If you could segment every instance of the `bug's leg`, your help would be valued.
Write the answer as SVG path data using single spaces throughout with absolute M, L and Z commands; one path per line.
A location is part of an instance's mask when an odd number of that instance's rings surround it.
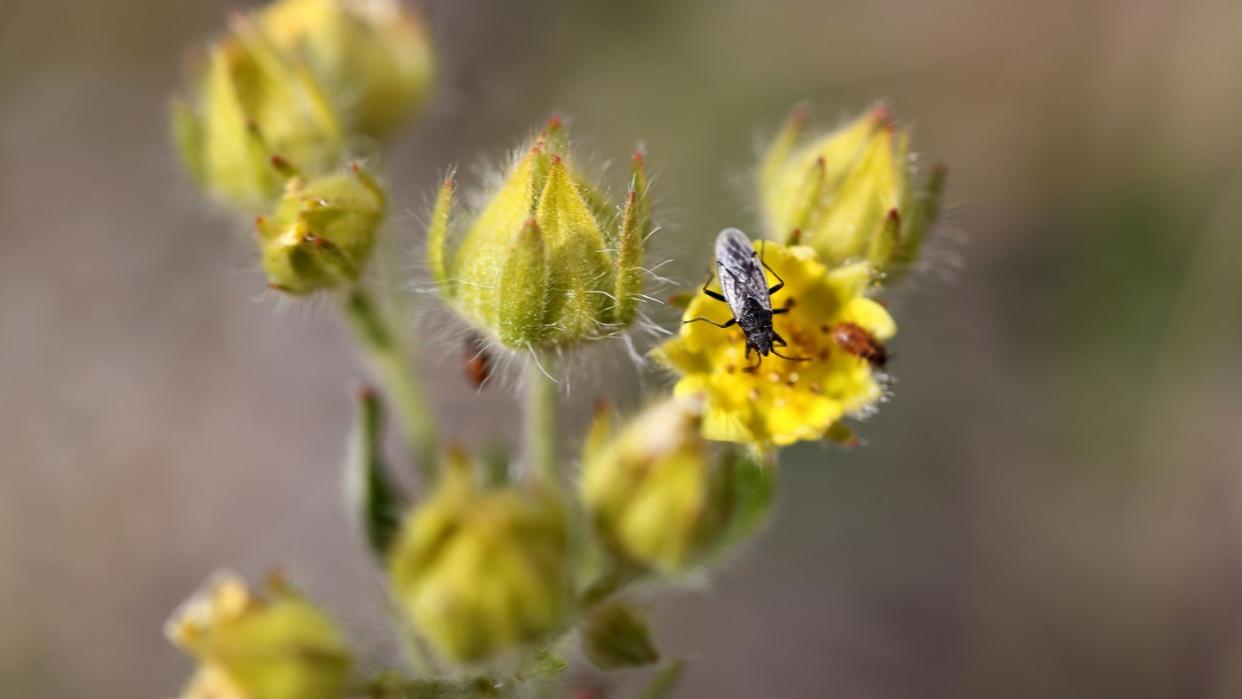
M 682 324 L 686 324 L 698 321 L 706 322 L 722 329 L 728 328 L 736 324 L 736 318 L 731 318 L 723 324 L 708 318 L 700 316 L 692 319 L 682 321 Z
M 787 341 L 780 335 L 772 330 L 773 344 L 778 346 L 787 347 L 788 345 Z
M 747 342 L 745 356 L 748 366 L 744 367 L 743 372 L 752 373 L 756 371 L 760 365 L 763 357 L 757 352 L 749 342 Z M 756 357 L 756 362 L 752 365 L 749 364 L 752 351 L 753 351 Z
M 776 278 L 778 283 L 768 289 L 768 294 L 770 295 L 774 294 L 783 288 L 785 284 L 783 280 L 771 267 L 767 265 L 764 259 L 763 252 L 765 248 L 766 241 L 761 241 L 760 261 L 763 267 L 772 274 Z
M 716 300 L 727 303 L 727 301 L 723 295 L 717 292 L 710 290 L 708 287 L 712 279 L 713 274 L 710 269 L 709 269 L 707 278 L 702 287 L 702 292 L 709 297 Z
M 791 308 L 788 304 L 786 307 L 771 310 L 772 315 L 778 315 L 788 313 Z

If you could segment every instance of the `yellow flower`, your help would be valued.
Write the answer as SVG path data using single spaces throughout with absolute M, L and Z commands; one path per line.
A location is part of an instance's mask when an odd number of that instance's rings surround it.
M 284 582 L 272 580 L 267 597 L 254 595 L 239 578 L 229 573 L 220 573 L 176 612 L 165 628 L 170 641 L 199 660 L 199 669 L 181 694 L 184 699 L 335 699 L 343 694 L 350 674 L 351 660 L 347 646 L 330 619 Z
M 882 306 L 863 295 L 872 278 L 872 268 L 865 261 L 828 270 L 811 248 L 770 243 L 756 246 L 769 266 L 785 280 L 785 287 L 773 297 L 773 307 L 790 306 L 790 312 L 774 316 L 774 329 L 790 343 L 781 350 L 792 357 L 807 357 L 807 361 L 792 361 L 769 356 L 753 371 L 747 369 L 756 357 L 746 360 L 743 332 L 736 326 L 724 330 L 703 322 L 682 324 L 680 334 L 656 349 L 655 357 L 683 375 L 674 388 L 677 396 L 702 394 L 706 401 L 704 436 L 717 440 L 780 446 L 798 441 L 821 439 L 841 417 L 859 412 L 878 401 L 882 393 L 872 361 L 882 362 L 882 358 L 866 359 L 859 347 L 844 342 L 852 329 L 855 340 L 872 341 L 877 348 L 895 333 L 895 323 Z M 702 316 L 723 323 L 732 317 L 727 305 L 698 293 L 686 308 L 684 320 Z

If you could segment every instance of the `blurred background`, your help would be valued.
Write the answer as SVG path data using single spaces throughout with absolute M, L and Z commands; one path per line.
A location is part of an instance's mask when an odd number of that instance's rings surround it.
M 725 225 L 757 225 L 744 183 L 759 143 L 804 99 L 826 127 L 883 99 L 914 132 L 915 150 L 950 167 L 949 208 L 929 253 L 933 268 L 890 296 L 898 320 L 893 401 L 861 426 L 865 449 L 794 448 L 782 462 L 780 512 L 749 551 L 710 579 L 654 601 L 663 647 L 690 662 L 681 697 L 1242 697 L 1242 296 L 1242 4 L 1231 0 L 801 2 L 797 0 L 632 0 L 628 2 L 444 0 L 424 5 L 439 45 L 442 77 L 428 115 L 409 130 L 387 163 L 401 211 L 391 230 L 401 251 L 417 245 L 431 192 L 446 166 L 459 162 L 468 182 L 555 110 L 570 116 L 575 140 L 605 162 L 644 144 L 654 165 L 668 274 L 688 284 L 699 278 L 713 234 Z M 362 649 L 387 647 L 379 582 L 342 512 L 338 468 L 355 383 L 363 376 L 327 303 L 285 308 L 266 297 L 244 232 L 202 204 L 178 166 L 167 137 L 167 98 L 177 90 L 185 48 L 221 28 L 226 13 L 246 3 L 209 0 L 0 0 L 0 695 L 7 697 L 161 697 L 175 693 L 191 664 L 162 639 L 162 621 L 215 568 L 228 565 L 252 577 L 281 564 L 339 617 Z M 433 320 L 426 368 L 450 432 L 475 443 L 514 432 L 514 404 L 503 386 L 475 394 L 460 376 L 460 349 Z M 589 406 L 596 390 L 584 383 L 570 401 Z M 637 385 L 628 365 L 618 364 L 617 385 Z

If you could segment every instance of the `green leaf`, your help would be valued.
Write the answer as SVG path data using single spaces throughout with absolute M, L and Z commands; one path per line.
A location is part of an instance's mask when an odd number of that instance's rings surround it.
M 668 699 L 676 688 L 685 669 L 685 662 L 679 659 L 670 662 L 658 671 L 651 681 L 639 696 L 640 699 Z
M 724 458 L 725 479 L 730 504 L 724 530 L 717 543 L 716 555 L 722 555 L 751 537 L 766 522 L 775 501 L 776 483 L 776 461 L 765 464 L 754 458 L 747 452 L 732 450 Z
M 346 491 L 349 509 L 358 520 L 369 547 L 383 564 L 399 529 L 402 515 L 406 507 L 406 499 L 396 484 L 389 478 L 381 451 L 382 406 L 376 392 L 368 388 L 359 392 L 356 422 L 350 442 L 346 465 Z
M 590 612 L 583 634 L 586 655 L 598 668 L 605 670 L 643 666 L 659 661 L 659 655 L 652 640 L 646 621 L 631 607 L 621 602 L 612 602 L 599 606 Z
M 445 249 L 448 233 L 450 212 L 452 207 L 455 184 L 451 171 L 445 178 L 436 199 L 427 236 L 427 261 L 434 280 L 446 297 L 451 297 L 453 293 L 452 279 L 448 270 Z

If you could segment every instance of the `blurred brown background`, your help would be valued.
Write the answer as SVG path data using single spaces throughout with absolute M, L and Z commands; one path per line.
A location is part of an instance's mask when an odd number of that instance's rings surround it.
M 712 235 L 727 224 L 754 228 L 753 212 L 735 184 L 754 161 L 756 139 L 773 132 L 795 102 L 808 99 L 826 125 L 882 99 L 914 127 L 917 151 L 950 165 L 949 213 L 931 253 L 935 269 L 892 296 L 898 320 L 895 399 L 861 428 L 870 445 L 853 451 L 797 448 L 783 461 L 781 510 L 760 542 L 704 586 L 657 600 L 659 632 L 668 650 L 691 660 L 683 697 L 1242 697 L 1242 279 L 1242 4 L 1232 0 L 825 2 L 716 0 L 603 2 L 429 1 L 444 72 L 430 115 L 411 129 L 387 163 L 402 211 L 393 228 L 401 250 L 415 246 L 433 183 L 449 163 L 492 162 L 554 109 L 570 115 L 576 139 L 601 158 L 622 159 L 641 140 L 655 164 L 672 277 L 697 280 Z M 358 366 L 328 306 L 284 309 L 264 298 L 245 235 L 203 205 L 181 174 L 166 138 L 166 100 L 177 88 L 184 47 L 221 27 L 225 12 L 245 4 L 200 0 L 0 0 L 0 695 L 7 697 L 170 697 L 190 665 L 161 638 L 162 620 L 214 568 L 229 565 L 251 576 L 282 563 L 343 621 L 360 646 L 382 654 L 387 644 L 378 581 L 349 529 L 340 504 L 338 466 Z M 512 406 L 503 389 L 475 396 L 460 378 L 455 344 L 426 361 L 451 432 L 472 440 L 511 429 Z M 485 409 L 497 428 L 466 417 Z M 585 388 L 571 398 L 584 406 L 596 396 Z

